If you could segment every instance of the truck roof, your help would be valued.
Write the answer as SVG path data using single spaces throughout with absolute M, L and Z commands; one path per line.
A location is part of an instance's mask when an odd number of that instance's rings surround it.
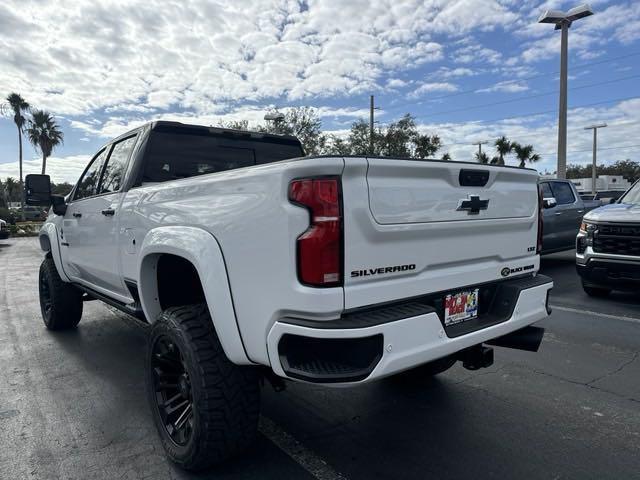
M 217 135 L 227 137 L 238 137 L 248 139 L 264 140 L 269 142 L 300 145 L 300 141 L 297 137 L 289 135 L 272 134 L 268 133 L 252 131 L 231 129 L 226 128 L 184 123 L 175 121 L 171 121 L 157 120 L 128 131 L 109 142 L 110 143 L 114 142 L 122 138 L 129 136 L 134 132 L 147 128 L 154 131 L 166 131 L 178 129 L 187 133 L 198 135 Z

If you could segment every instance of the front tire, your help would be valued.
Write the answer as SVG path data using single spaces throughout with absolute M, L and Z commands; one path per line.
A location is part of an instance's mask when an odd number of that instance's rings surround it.
M 239 453 L 249 446 L 256 438 L 260 404 L 259 377 L 255 367 L 237 366 L 228 360 L 217 337 L 206 305 L 200 304 L 170 308 L 164 311 L 151 329 L 146 356 L 147 389 L 154 420 L 168 457 L 184 469 L 194 471 L 206 469 Z
M 52 257 L 47 255 L 41 265 L 39 273 L 39 295 L 42 317 L 46 327 L 50 330 L 68 330 L 76 327 L 82 317 L 83 307 L 82 292 L 72 285 L 63 281 L 59 275 Z
M 595 297 L 606 297 L 610 294 L 612 290 L 607 288 L 601 287 L 597 287 L 585 284 L 586 283 L 582 282 L 583 289 L 588 296 Z

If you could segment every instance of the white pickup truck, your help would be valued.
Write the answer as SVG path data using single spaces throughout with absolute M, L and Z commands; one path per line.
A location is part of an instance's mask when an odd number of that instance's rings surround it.
M 425 375 L 442 372 L 459 360 L 470 370 L 490 365 L 494 356 L 489 344 L 537 351 L 543 330 L 530 325 L 546 317 L 551 279 L 538 274 L 542 229 L 536 171 L 526 169 L 451 162 L 359 157 L 305 157 L 296 138 L 156 121 L 121 136 L 99 149 L 67 198 L 52 196 L 48 176 L 29 175 L 26 182 L 26 203 L 53 206 L 39 236 L 45 255 L 40 272 L 39 289 L 43 320 L 50 330 L 73 328 L 80 322 L 84 301 L 98 299 L 151 324 L 146 357 L 147 381 L 152 414 L 169 458 L 188 469 L 203 469 L 244 449 L 256 435 L 262 377 L 281 387 L 285 379 L 329 385 L 354 385 L 409 370 Z

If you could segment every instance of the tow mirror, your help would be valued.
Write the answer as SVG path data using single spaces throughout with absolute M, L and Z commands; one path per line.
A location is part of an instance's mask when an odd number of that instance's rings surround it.
M 66 205 L 63 195 L 51 195 L 51 184 L 49 175 L 34 174 L 26 175 L 25 182 L 25 202 L 27 205 L 46 206 L 52 206 L 53 212 L 57 215 L 64 215 L 66 212 Z
M 28 205 L 34 205 L 38 206 L 42 205 L 47 206 L 51 205 L 51 188 L 50 177 L 47 175 L 31 174 L 26 176 L 25 183 L 25 203 Z
M 552 208 L 556 206 L 557 204 L 556 199 L 552 197 L 548 197 L 543 199 L 543 207 L 546 209 Z

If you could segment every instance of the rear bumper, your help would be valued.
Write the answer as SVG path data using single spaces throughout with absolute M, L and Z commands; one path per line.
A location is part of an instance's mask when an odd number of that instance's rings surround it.
M 640 289 L 640 261 L 630 261 L 614 259 L 591 257 L 583 264 L 577 262 L 576 267 L 578 273 L 586 284 L 595 286 L 599 286 L 619 290 L 636 290 Z
M 490 312 L 480 316 L 475 328 L 445 330 L 436 310 L 423 305 L 421 309 L 411 301 L 402 308 L 394 309 L 382 308 L 386 313 L 374 310 L 339 320 L 322 322 L 286 318 L 275 323 L 268 334 L 267 345 L 271 367 L 276 374 L 283 377 L 316 383 L 347 385 L 366 382 L 394 374 L 508 334 L 532 324 L 548 316 L 548 292 L 553 286 L 552 280 L 542 275 L 525 279 L 515 279 L 503 282 L 512 297 L 509 301 L 497 296 Z
M 8 239 L 9 238 L 10 234 L 9 230 L 0 230 L 0 240 Z

